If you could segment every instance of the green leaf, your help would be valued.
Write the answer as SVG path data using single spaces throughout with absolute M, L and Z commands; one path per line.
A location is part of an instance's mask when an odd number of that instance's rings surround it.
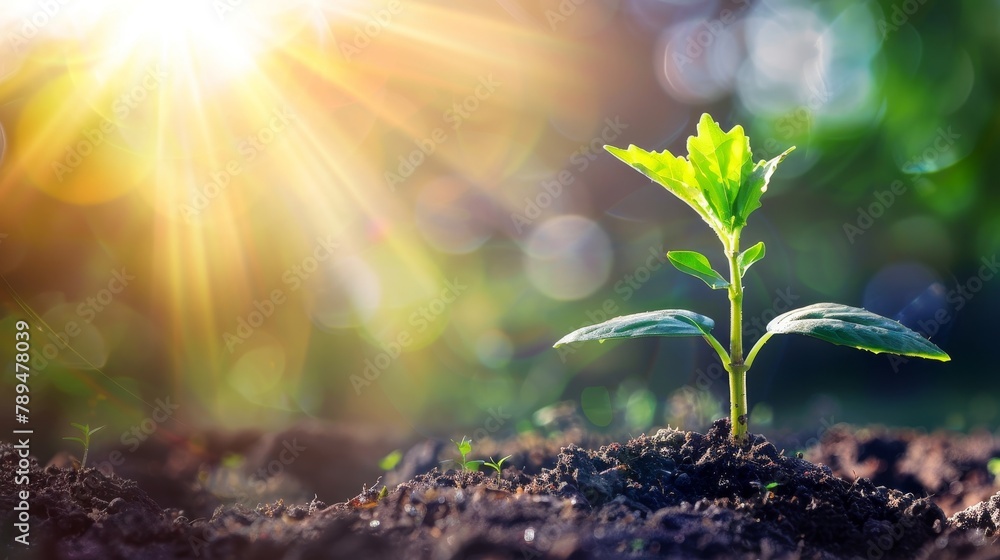
M 467 439 L 464 436 L 460 442 L 455 442 L 452 440 L 455 444 L 460 454 L 463 458 L 469 454 L 472 450 L 472 441 Z
M 402 451 L 397 449 L 391 452 L 379 461 L 379 469 L 386 471 L 390 471 L 397 466 L 403 457 Z
M 697 212 L 702 219 L 718 232 L 724 231 L 723 223 L 718 219 L 695 177 L 694 169 L 686 158 L 675 156 L 667 150 L 659 153 L 646 151 L 632 144 L 626 150 L 607 145 L 604 148 L 610 153 L 662 186 Z
M 765 256 L 765 246 L 763 242 L 758 242 L 758 243 L 747 249 L 738 255 L 737 261 L 740 277 L 742 278 L 751 265 L 761 259 Z
M 709 334 L 714 327 L 714 321 L 708 317 L 686 310 L 667 309 L 634 314 L 614 318 L 598 324 L 581 328 L 565 336 L 555 343 L 554 347 L 579 341 L 596 340 L 602 342 L 608 339 L 635 338 L 657 336 L 671 337 L 688 336 L 701 336 Z
M 687 144 L 690 161 L 695 171 L 695 178 L 708 200 L 718 219 L 728 226 L 729 231 L 740 225 L 734 213 L 734 203 L 743 186 L 753 169 L 752 155 L 748 139 L 740 125 L 735 126 L 728 132 L 724 132 L 716 121 L 706 113 L 701 116 L 697 128 L 697 136 L 689 137 Z
M 730 283 L 724 279 L 719 272 L 715 271 L 706 257 L 701 253 L 694 251 L 668 251 L 667 256 L 673 266 L 682 272 L 700 279 L 713 289 L 724 289 L 729 287 Z
M 690 206 L 724 239 L 746 225 L 749 215 L 760 206 L 760 200 L 776 167 L 794 147 L 768 161 L 762 160 L 754 165 L 749 139 L 741 126 L 736 125 L 726 133 L 708 113 L 701 116 L 697 126 L 697 135 L 689 137 L 687 142 L 688 158 L 676 156 L 666 150 L 660 153 L 645 151 L 631 144 L 626 150 L 605 145 L 608 151 L 665 188 Z
M 948 354 L 919 334 L 890 319 L 859 308 L 830 303 L 818 303 L 782 314 L 767 324 L 767 331 L 773 333 L 790 333 L 807 335 L 836 344 L 867 350 L 876 353 L 889 353 L 945 361 L 951 360 Z
M 486 463 L 494 465 L 499 471 L 502 467 L 503 463 L 512 457 L 512 455 L 508 455 L 498 460 L 500 461 L 493 461 L 491 456 L 491 463 Z
M 61 439 L 79 442 L 82 445 L 86 447 L 87 443 L 83 440 L 81 438 L 73 437 L 64 437 Z
M 761 206 L 760 199 L 762 195 L 767 189 L 770 178 L 779 164 L 796 147 L 790 147 L 784 152 L 768 161 L 761 160 L 753 169 L 750 175 L 740 189 L 735 201 L 734 211 L 736 226 L 741 227 L 746 224 L 749 216 L 752 212 Z

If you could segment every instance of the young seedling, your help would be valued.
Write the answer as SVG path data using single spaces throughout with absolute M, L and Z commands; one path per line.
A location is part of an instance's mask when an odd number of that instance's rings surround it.
M 471 461 L 467 460 L 468 455 L 472 453 L 472 441 L 463 436 L 462 440 L 458 442 L 451 440 L 455 445 L 461 458 L 459 464 L 464 471 L 478 471 L 479 465 L 484 462 L 481 460 L 477 460 Z
M 492 468 L 497 472 L 498 484 L 501 482 L 502 466 L 505 461 L 509 459 L 513 455 L 509 455 L 504 457 L 498 461 L 494 461 L 491 456 L 489 462 L 482 462 L 486 466 Z
M 669 251 L 666 256 L 678 270 L 704 281 L 711 289 L 727 290 L 730 302 L 730 343 L 728 352 L 711 333 L 715 322 L 708 317 L 686 310 L 670 309 L 627 315 L 576 330 L 558 341 L 555 346 L 588 340 L 601 341 L 618 338 L 700 336 L 715 350 L 729 375 L 732 437 L 738 443 L 745 442 L 748 429 L 746 374 L 763 345 L 775 334 L 795 333 L 877 353 L 883 352 L 946 361 L 951 359 L 945 352 L 917 333 L 892 320 L 856 307 L 830 303 L 818 303 L 784 313 L 768 323 L 765 333 L 745 355 L 742 335 L 743 293 L 742 279 L 749 267 L 765 256 L 765 246 L 761 241 L 740 252 L 741 234 L 751 213 L 761 205 L 760 200 L 775 169 L 794 147 L 767 161 L 753 162 L 749 139 L 738 125 L 725 133 L 709 114 L 703 114 L 697 126 L 697 135 L 687 139 L 688 157 L 676 157 L 668 151 L 650 153 L 631 144 L 627 150 L 605 145 L 606 150 L 665 188 L 695 210 L 716 234 L 722 244 L 729 271 L 728 279 L 714 269 L 706 256 L 694 251 Z
M 87 461 L 89 450 L 91 436 L 105 426 L 90 429 L 88 424 L 83 424 L 71 423 L 71 426 L 75 427 L 83 434 L 82 438 L 73 436 L 69 437 L 65 437 L 62 439 L 79 442 L 83 446 L 84 450 L 83 456 L 80 465 L 80 470 L 84 469 Z

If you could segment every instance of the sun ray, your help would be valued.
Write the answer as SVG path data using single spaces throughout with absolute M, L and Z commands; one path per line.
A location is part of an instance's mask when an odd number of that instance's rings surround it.
M 441 174 L 462 178 L 473 190 L 493 196 L 478 182 L 486 169 L 511 169 L 531 152 L 545 119 L 504 122 L 512 108 L 558 104 L 558 99 L 533 99 L 533 91 L 556 84 L 574 84 L 574 74 L 543 72 L 541 61 L 581 47 L 517 24 L 501 12 L 415 0 L 390 13 L 384 5 L 348 0 L 300 0 L 286 3 L 244 2 L 237 6 L 197 0 L 95 0 L 72 5 L 29 43 L 25 67 L 0 83 L 5 99 L 24 95 L 0 181 L 0 196 L 35 206 L 0 210 L 2 217 L 54 208 L 65 215 L 86 214 L 110 203 L 149 228 L 122 235 L 88 232 L 112 251 L 145 241 L 151 279 L 143 287 L 172 358 L 175 388 L 192 382 L 203 404 L 221 416 L 234 411 L 230 385 L 244 387 L 238 376 L 247 374 L 245 354 L 273 356 L 273 375 L 297 386 L 305 353 L 326 305 L 337 305 L 335 325 L 374 343 L 406 326 L 413 308 L 437 293 L 453 272 L 420 238 L 412 200 Z M 401 189 L 390 188 L 384 176 L 437 127 L 447 131 L 447 139 Z M 467 157 L 467 143 L 482 142 L 484 125 L 499 122 L 511 130 L 528 129 L 523 146 L 490 152 L 491 162 Z M 503 86 L 459 130 L 443 119 L 454 102 L 466 98 L 489 76 Z M 247 336 L 238 333 L 241 324 L 276 290 L 286 301 Z M 337 253 L 313 261 L 330 235 L 337 239 Z M 310 270 L 293 283 L 288 275 L 304 262 Z M 427 332 L 425 344 L 443 335 L 443 326 Z M 366 285 L 350 284 L 351 273 L 365 279 Z M 18 4 L 29 16 L 34 3 Z

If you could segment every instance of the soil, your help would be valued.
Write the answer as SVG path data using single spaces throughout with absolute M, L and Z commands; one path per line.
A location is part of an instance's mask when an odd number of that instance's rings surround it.
M 753 435 L 744 447 L 730 443 L 728 420 L 719 420 L 705 434 L 664 429 L 619 443 L 573 428 L 549 437 L 524 436 L 502 441 L 477 442 L 476 456 L 513 454 L 502 473 L 447 470 L 439 463 L 451 454 L 443 443 L 425 442 L 414 446 L 383 484 L 366 487 L 352 499 L 329 505 L 320 500 L 315 489 L 334 487 L 323 479 L 342 472 L 336 453 L 323 456 L 328 463 L 304 464 L 263 481 L 264 493 L 244 494 L 240 504 L 222 506 L 221 481 L 245 479 L 245 471 L 224 466 L 225 444 L 200 466 L 176 445 L 151 453 L 166 480 L 144 479 L 138 482 L 91 467 L 83 470 L 30 462 L 30 548 L 14 543 L 17 456 L 13 444 L 0 444 L 0 536 L 8 558 L 109 559 L 205 558 L 210 559 L 418 559 L 779 558 L 999 558 L 1000 545 L 994 543 L 1000 522 L 1000 495 L 987 465 L 1000 446 L 994 436 L 834 427 L 802 458 L 790 457 L 760 435 Z M 288 439 L 243 436 L 220 440 L 252 457 Z M 247 499 L 285 493 L 286 499 Z

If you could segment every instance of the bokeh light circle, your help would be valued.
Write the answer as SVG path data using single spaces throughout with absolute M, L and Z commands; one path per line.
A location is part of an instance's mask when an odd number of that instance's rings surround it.
M 286 360 L 286 353 L 284 347 L 276 339 L 271 339 L 269 342 L 249 350 L 240 357 L 228 372 L 227 381 L 236 391 L 249 401 L 260 404 L 267 401 L 284 379 Z
M 482 246 L 489 238 L 491 234 L 487 215 L 490 205 L 487 198 L 478 194 L 469 184 L 452 177 L 441 177 L 424 184 L 418 196 L 415 211 L 416 224 L 423 238 L 436 249 L 445 253 L 462 254 L 471 252 Z
M 55 79 L 38 91 L 27 104 L 20 117 L 17 137 L 30 138 L 45 134 L 51 135 L 44 142 L 18 143 L 11 154 L 38 188 L 53 197 L 67 203 L 85 205 L 104 203 L 124 195 L 137 186 L 152 171 L 151 158 L 122 150 L 120 132 L 116 124 L 85 106 L 66 106 L 64 100 L 82 96 L 80 89 L 69 77 L 63 76 Z
M 728 94 L 734 85 L 737 73 L 743 62 L 744 53 L 734 35 L 734 28 L 739 27 L 735 22 L 727 25 L 719 21 L 688 20 L 670 28 L 661 35 L 657 42 L 657 55 L 655 59 L 659 65 L 656 75 L 665 91 L 680 102 L 693 103 L 714 101 Z
M 510 361 L 514 353 L 514 347 L 512 342 L 508 336 L 502 331 L 495 329 L 490 329 L 479 336 L 475 343 L 475 349 L 476 355 L 481 363 L 491 368 L 501 368 L 506 366 Z
M 382 298 L 382 285 L 378 275 L 367 262 L 357 256 L 347 256 L 336 260 L 323 270 L 321 280 L 312 292 L 312 316 L 315 323 L 322 328 L 327 329 L 350 328 L 362 324 L 372 317 L 378 309 Z
M 526 269 L 529 280 L 540 291 L 551 298 L 559 300 L 576 300 L 586 297 L 594 292 L 607 280 L 612 264 L 611 242 L 607 234 L 600 225 L 584 217 L 572 215 L 564 215 L 547 220 L 533 232 L 526 246 Z
M 937 274 L 924 264 L 917 262 L 902 262 L 888 265 L 880 269 L 867 284 L 864 294 L 864 307 L 872 311 L 895 319 L 911 327 L 920 321 L 934 316 L 937 310 L 942 308 L 945 304 L 946 291 Z

